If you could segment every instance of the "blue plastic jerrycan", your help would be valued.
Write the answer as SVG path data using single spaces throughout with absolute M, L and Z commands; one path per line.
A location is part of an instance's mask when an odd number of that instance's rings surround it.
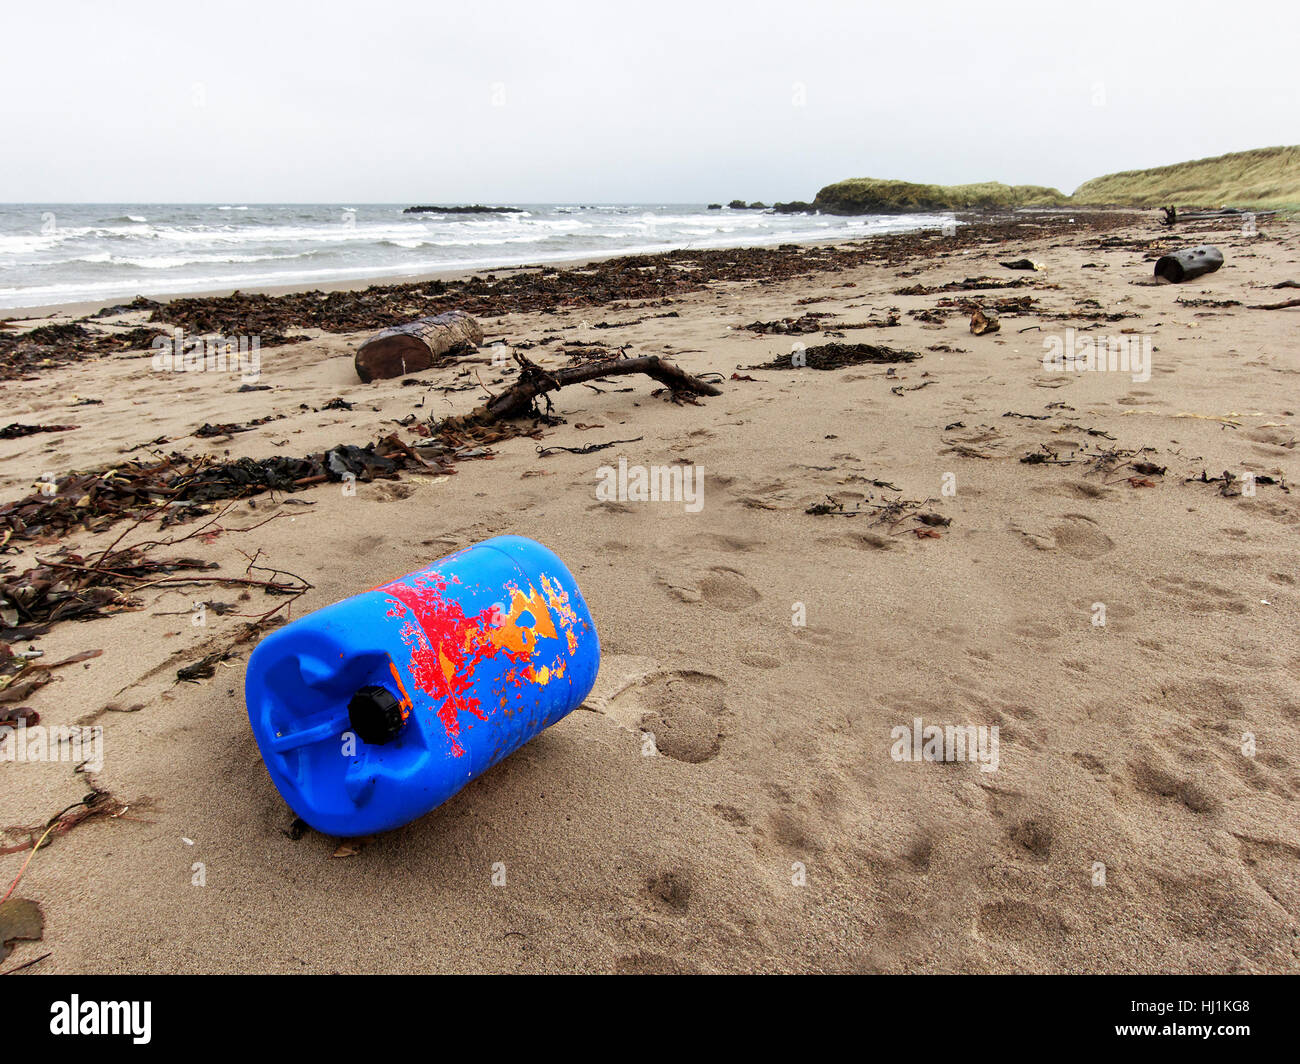
M 364 835 L 398 827 L 434 809 L 479 775 L 577 707 L 590 692 L 599 669 L 599 642 L 592 617 L 570 572 L 553 552 L 536 542 L 516 535 L 493 538 L 441 559 L 425 569 L 304 616 L 266 637 L 254 650 L 247 668 L 245 695 L 252 729 L 273 782 L 294 811 L 315 830 L 338 836 Z

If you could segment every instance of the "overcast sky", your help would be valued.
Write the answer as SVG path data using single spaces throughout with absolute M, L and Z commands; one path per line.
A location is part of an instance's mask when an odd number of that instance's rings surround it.
M 1300 3 L 1267 3 L 1005 3 L 691 2 L 637 4 L 496 0 L 257 3 L 45 2 L 6 5 L 0 83 L 0 202 L 683 202 L 810 199 L 823 184 L 855 175 L 950 183 L 985 180 L 1051 185 L 1067 191 L 1100 174 L 1300 140 Z

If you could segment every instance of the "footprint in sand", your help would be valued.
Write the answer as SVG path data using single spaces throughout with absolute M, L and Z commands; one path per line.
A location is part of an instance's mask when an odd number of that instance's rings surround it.
M 617 959 L 615 967 L 615 974 L 638 975 L 663 975 L 690 974 L 695 972 L 695 968 L 687 962 L 677 960 L 660 953 L 639 953 Z
M 700 533 L 689 538 L 688 542 L 692 545 L 705 549 L 726 552 L 746 552 L 751 551 L 762 545 L 761 541 L 729 535 L 716 533 Z
M 1295 913 L 1300 905 L 1300 889 L 1295 882 L 1294 870 L 1300 858 L 1300 849 L 1285 842 L 1255 838 L 1233 832 L 1240 845 L 1240 860 L 1257 885 L 1288 913 Z
M 686 870 L 677 868 L 665 871 L 649 878 L 646 883 L 646 891 L 653 907 L 659 911 L 681 914 L 688 910 L 692 889 L 691 874 Z
M 1038 493 L 1055 495 L 1070 498 L 1090 500 L 1114 497 L 1114 491 L 1102 485 L 1084 480 L 1066 482 L 1058 485 L 1044 486 L 1034 490 Z
M 1011 945 L 1019 945 L 1025 942 L 1046 939 L 1053 942 L 1058 942 L 1063 939 L 1066 928 L 1064 922 L 1057 913 L 1025 902 L 1009 900 L 981 906 L 977 919 L 977 931 L 984 937 L 1005 942 Z
M 1203 815 L 1216 813 L 1221 805 L 1220 801 L 1204 783 L 1179 771 L 1168 763 L 1167 759 L 1155 751 L 1148 749 L 1141 751 L 1129 766 L 1132 776 L 1134 789 L 1153 798 L 1170 798 L 1177 799 L 1192 812 Z
M 704 601 L 714 607 L 731 612 L 736 612 L 759 601 L 762 596 L 737 570 L 723 567 L 716 567 L 699 582 L 700 592 Z
M 737 570 L 719 565 L 709 570 L 702 576 L 693 581 L 678 574 L 658 574 L 655 581 L 671 595 L 683 602 L 694 603 L 702 602 L 707 605 L 728 612 L 737 612 L 760 601 L 762 594 Z
M 1039 818 L 1028 818 L 1014 823 L 1008 831 L 1008 837 L 1016 846 L 1022 849 L 1035 859 L 1044 862 L 1049 861 L 1054 839 L 1054 832 L 1049 822 Z
M 1176 599 L 1180 607 L 1195 613 L 1221 612 L 1244 613 L 1248 608 L 1246 599 L 1229 590 L 1207 582 L 1172 575 L 1146 580 L 1147 585 L 1157 592 Z
M 1057 548 L 1074 557 L 1084 560 L 1090 560 L 1100 557 L 1113 549 L 1114 542 L 1100 530 L 1096 521 L 1084 515 L 1078 514 L 1065 514 L 1061 523 L 1052 528 Z
M 716 676 L 700 672 L 680 671 L 651 675 L 639 684 L 620 692 L 610 700 L 607 714 L 628 726 L 653 735 L 655 747 L 659 753 L 678 761 L 696 765 L 712 759 L 720 752 L 723 738 L 722 719 L 725 715 L 724 682 Z
M 893 550 L 898 545 L 896 541 L 885 535 L 869 532 L 848 532 L 836 540 L 830 539 L 823 541 L 829 543 L 839 543 L 859 551 L 876 551 Z

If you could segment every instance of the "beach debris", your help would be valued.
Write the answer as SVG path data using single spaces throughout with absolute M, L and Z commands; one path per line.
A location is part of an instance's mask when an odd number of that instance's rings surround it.
M 664 313 L 647 315 L 637 318 L 625 321 L 616 322 L 602 321 L 592 324 L 591 327 L 597 329 L 612 329 L 628 327 L 640 324 L 646 321 L 668 318 L 680 318 L 680 311 L 669 311 Z
M 1042 264 L 1038 263 L 1026 258 L 1012 261 L 1001 261 L 999 264 L 1005 268 L 1013 270 L 1018 270 L 1039 271 L 1045 268 Z
M 269 415 L 262 418 L 255 419 L 245 424 L 234 423 L 212 424 L 206 423 L 194 431 L 193 435 L 198 438 L 205 438 L 223 436 L 231 436 L 235 434 L 251 431 L 255 428 L 273 421 L 283 419 L 285 415 Z
M 982 335 L 988 333 L 1000 331 L 1000 321 L 995 317 L 988 316 L 981 307 L 976 307 L 971 315 L 969 329 L 973 335 Z
M 905 392 L 918 391 L 936 382 L 932 380 L 926 380 L 918 384 L 910 386 L 896 385 L 891 388 L 891 393 L 901 397 Z
M 672 395 L 722 395 L 717 387 L 657 356 L 611 359 L 548 370 L 541 367 L 516 350 L 514 357 L 520 368 L 519 381 L 467 414 L 449 417 L 430 426 L 430 434 L 444 439 L 461 437 L 467 432 L 532 415 L 538 419 L 547 419 L 552 405 L 546 395 L 565 386 L 620 375 L 643 373 L 663 384 Z M 536 407 L 539 399 L 546 401 L 547 410 L 544 414 Z
M 355 368 L 362 382 L 399 377 L 431 368 L 450 356 L 474 350 L 483 343 L 483 332 L 478 322 L 465 311 L 455 310 L 384 330 L 361 345 L 354 356 Z
M 138 547 L 128 547 L 90 558 L 72 552 L 60 559 L 37 559 L 37 564 L 19 574 L 0 577 L 0 641 L 7 643 L 30 640 L 48 631 L 53 622 L 92 619 L 140 605 L 128 592 L 139 584 L 171 586 L 190 582 L 173 578 L 172 574 L 217 569 L 217 563 L 194 558 L 151 559 Z M 99 650 L 48 665 L 28 662 L 22 674 L 34 674 L 101 654 Z M 13 686 L 5 684 L 0 690 L 9 693 Z
M 644 436 L 631 439 L 623 440 L 615 440 L 602 443 L 593 443 L 578 447 L 551 446 L 545 447 L 538 446 L 536 450 L 539 458 L 545 458 L 560 452 L 582 455 L 598 452 L 620 444 L 625 444 L 643 441 Z
M 34 425 L 13 423 L 0 429 L 0 439 L 7 440 L 22 438 L 36 434 L 71 431 L 80 427 L 73 425 Z
M 43 937 L 44 925 L 44 917 L 40 906 L 34 901 L 23 898 L 8 898 L 0 904 L 0 961 L 4 960 L 12 951 L 14 944 L 19 941 L 38 941 Z
M 1219 485 L 1219 494 L 1225 497 L 1238 497 L 1243 496 L 1247 481 L 1254 485 L 1280 486 L 1284 492 L 1290 494 L 1290 489 L 1284 477 L 1277 477 L 1266 474 L 1248 473 L 1240 478 L 1226 469 L 1219 477 L 1210 477 L 1204 469 L 1199 477 L 1186 477 L 1184 483 L 1215 483 Z
M 97 532 L 124 518 L 138 518 L 148 513 L 162 516 L 164 526 L 211 512 L 204 504 L 256 495 L 268 491 L 295 492 L 313 484 L 353 477 L 364 484 L 378 478 L 395 479 L 400 469 L 446 473 L 452 471 L 443 459 L 460 456 L 446 447 L 431 460 L 392 434 L 365 446 L 343 445 L 301 458 L 277 457 L 220 462 L 210 456 L 190 457 L 178 453 L 151 460 L 125 462 L 107 469 L 74 472 L 43 484 L 40 490 L 14 502 L 0 506 L 0 539 L 33 540 L 55 537 L 79 530 Z
M 855 322 L 837 323 L 835 327 L 838 330 L 850 330 L 874 328 L 889 328 L 898 327 L 901 323 L 898 307 L 892 307 L 884 312 L 886 316 L 882 318 L 870 318 L 863 321 Z
M 786 370 L 804 368 L 819 370 L 831 370 L 866 364 L 889 364 L 908 363 L 920 358 L 920 354 L 916 352 L 862 343 L 853 344 L 830 343 L 804 348 L 791 353 L 778 356 L 770 362 L 740 367 L 749 370 Z
M 51 837 L 65 834 L 90 819 L 103 816 L 113 819 L 120 819 L 130 807 L 102 788 L 95 787 L 86 796 L 70 805 L 43 823 L 35 825 L 13 825 L 0 829 L 0 836 L 26 836 L 26 841 L 13 845 L 0 845 L 0 856 L 27 851 L 31 852 L 2 900 L 7 900 L 16 888 L 36 852 L 48 845 Z
M 937 286 L 927 286 L 919 284 L 897 290 L 894 294 L 903 296 L 926 295 L 964 291 L 979 291 L 1023 287 L 1033 285 L 1034 281 L 1023 278 L 1000 280 L 988 277 L 976 277 L 947 283 Z
M 945 320 L 945 316 L 935 309 L 925 308 L 919 309 L 912 309 L 907 312 L 910 317 L 927 324 L 936 325 L 942 325 Z
M 199 679 L 210 678 L 215 674 L 217 664 L 228 660 L 236 654 L 233 649 L 210 653 L 193 664 L 178 669 L 176 674 L 177 682 L 184 682 L 197 683 Z
M 1164 217 L 1159 223 L 1170 228 L 1177 223 L 1178 219 L 1177 210 L 1176 206 L 1173 205 L 1160 208 L 1164 212 Z
M 1223 256 L 1220 250 L 1210 245 L 1202 245 L 1192 248 L 1178 250 L 1161 256 L 1157 261 L 1154 268 L 1154 276 L 1175 283 L 1193 279 L 1218 270 L 1223 264 Z
M 1073 464 L 1073 460 L 1059 458 L 1059 454 L 1045 445 L 1040 445 L 1041 450 L 1025 454 L 1019 461 L 1023 464 Z
M 937 301 L 936 308 L 950 313 L 956 311 L 970 315 L 977 309 L 999 315 L 1014 315 L 1035 310 L 1036 299 L 1030 295 L 1020 297 L 994 297 L 991 303 L 984 301 L 979 302 L 965 297 L 944 297 Z
M 175 683 L 187 682 L 197 684 L 199 680 L 212 678 L 216 673 L 217 667 L 239 656 L 240 647 L 248 643 L 257 641 L 268 632 L 287 623 L 288 617 L 282 614 L 290 604 L 313 586 L 300 578 L 293 575 L 296 585 L 276 584 L 269 585 L 278 588 L 277 593 L 293 596 L 290 600 L 240 626 L 232 638 L 225 646 L 210 652 L 191 664 L 177 669 Z
M 920 509 L 934 500 L 909 500 L 902 497 L 875 502 L 869 497 L 856 503 L 851 507 L 831 496 L 826 496 L 825 502 L 815 503 L 805 509 L 805 514 L 817 516 L 851 517 L 868 516 L 872 525 L 889 525 L 891 535 L 905 521 L 915 519 L 928 529 L 947 527 L 952 521 L 934 513 Z M 925 538 L 940 538 L 936 531 Z
M 153 310 L 161 306 L 158 302 L 138 294 L 130 303 L 114 305 L 102 308 L 88 317 L 92 319 L 97 319 L 118 316 L 132 311 Z
M 760 334 L 796 335 L 821 331 L 822 326 L 820 319 L 831 315 L 824 313 L 811 312 L 797 318 L 788 318 L 768 322 L 756 321 L 744 327 L 748 331 Z
M 1200 308 L 1228 308 L 1242 305 L 1239 300 L 1189 299 L 1180 298 L 1175 301 L 1177 306 Z
M 1248 309 L 1253 309 L 1276 310 L 1300 307 L 1300 299 L 1293 299 L 1270 304 L 1251 305 Z
M 98 324 L 91 329 L 79 322 L 61 322 L 38 327 L 18 334 L 0 329 L 0 380 L 29 376 L 36 371 L 62 365 L 89 355 L 134 350 L 148 350 L 156 337 L 168 335 L 156 329 L 144 327 L 106 332 Z

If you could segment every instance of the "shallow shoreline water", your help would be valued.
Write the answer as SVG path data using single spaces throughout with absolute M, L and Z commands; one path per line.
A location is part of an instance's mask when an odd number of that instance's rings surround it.
M 684 248 L 750 247 L 822 239 L 846 239 L 943 226 L 950 216 L 941 214 L 875 215 L 786 214 L 757 210 L 710 210 L 704 205 L 525 205 L 519 214 L 406 214 L 400 204 L 347 206 L 277 204 L 260 205 L 0 204 L 0 311 L 128 299 L 143 293 L 151 298 L 235 290 L 245 291 L 387 282 L 396 278 L 567 262 L 612 255 L 645 254 Z

